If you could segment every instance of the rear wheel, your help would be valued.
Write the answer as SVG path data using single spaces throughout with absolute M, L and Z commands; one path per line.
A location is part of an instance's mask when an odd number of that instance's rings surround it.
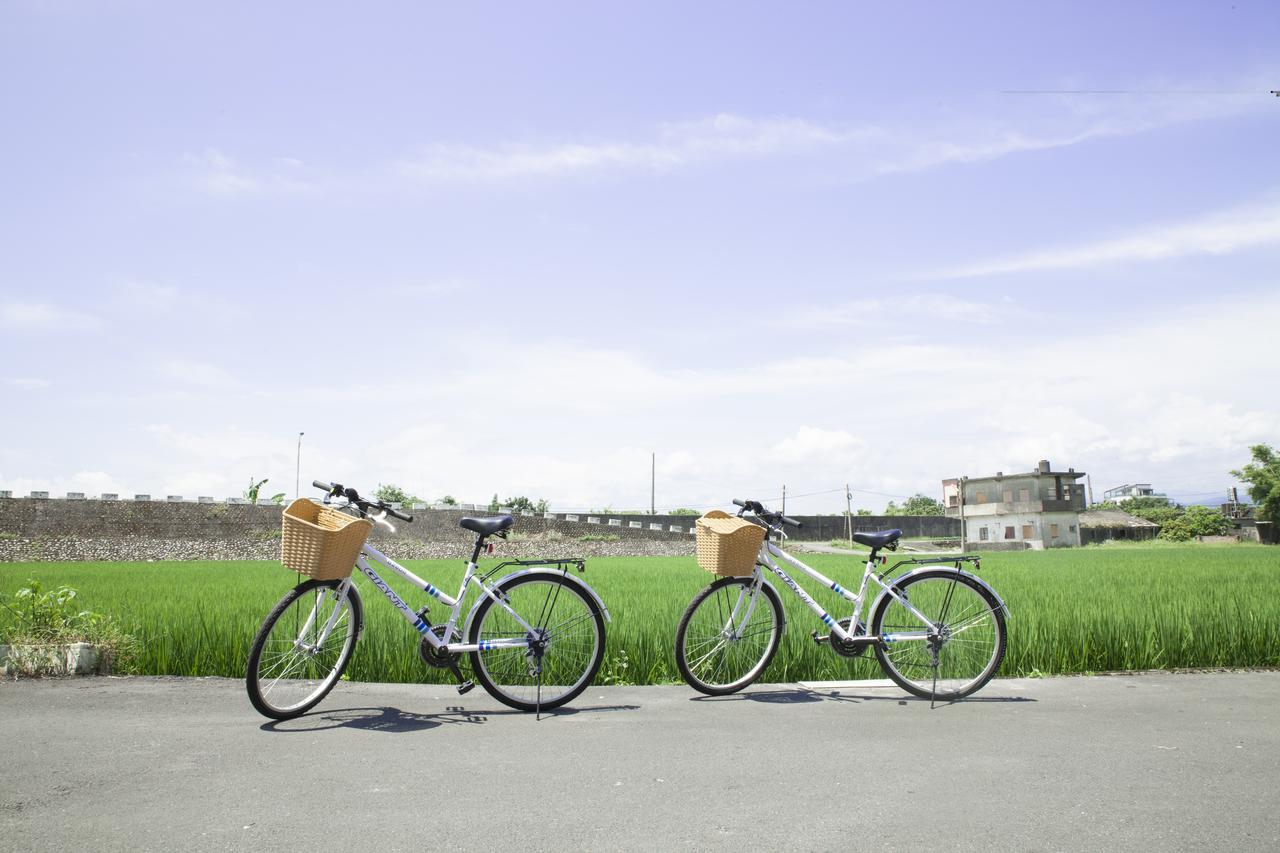
M 784 623 L 782 605 L 774 589 L 762 581 L 755 589 L 753 577 L 729 577 L 715 581 L 695 597 L 682 616 L 677 629 L 675 647 L 676 662 L 681 675 L 692 688 L 709 695 L 727 695 L 748 686 L 764 672 L 777 650 Z
M 567 703 L 583 691 L 593 680 L 604 657 L 605 631 L 603 612 L 591 594 L 577 581 L 552 572 L 510 576 L 495 585 L 495 593 L 534 630 L 532 634 L 502 606 L 489 597 L 483 598 L 474 617 L 468 642 L 477 644 L 487 641 L 520 639 L 530 641 L 531 646 L 490 649 L 469 653 L 474 677 L 498 701 L 520 710 L 551 709 Z
M 299 585 L 284 596 L 267 617 L 253 642 L 248 661 L 246 684 L 249 700 L 259 712 L 274 719 L 289 719 L 307 712 L 324 698 L 345 670 L 361 630 L 363 618 L 361 600 L 353 584 L 347 588 L 346 595 L 339 599 L 338 590 L 342 580 L 311 580 Z
M 955 571 L 937 570 L 907 576 L 892 587 L 934 625 L 934 630 L 892 596 L 884 595 L 871 618 L 871 634 L 891 638 L 874 649 L 883 671 L 906 691 L 926 699 L 958 700 L 980 689 L 995 675 L 1006 652 L 1007 638 L 1003 607 L 977 579 Z

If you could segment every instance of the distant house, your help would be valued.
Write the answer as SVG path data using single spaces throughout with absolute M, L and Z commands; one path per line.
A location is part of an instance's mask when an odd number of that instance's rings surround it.
M 986 477 L 943 480 L 944 510 L 946 515 L 961 519 L 963 540 L 966 546 L 998 550 L 1080 546 L 1081 540 L 1079 515 L 1086 507 L 1085 486 L 1077 482 L 1086 475 L 1069 468 L 1066 472 L 1053 471 L 1048 460 L 1041 460 L 1034 471 L 1007 475 L 1002 472 Z
M 1149 497 L 1168 499 L 1165 494 L 1155 492 L 1151 484 L 1126 484 L 1105 491 L 1103 495 L 1104 502 L 1110 502 L 1121 504 L 1134 498 Z
M 1148 520 L 1117 510 L 1091 510 L 1080 514 L 1081 540 L 1084 545 L 1111 540 L 1148 540 L 1156 538 L 1160 529 L 1159 525 Z

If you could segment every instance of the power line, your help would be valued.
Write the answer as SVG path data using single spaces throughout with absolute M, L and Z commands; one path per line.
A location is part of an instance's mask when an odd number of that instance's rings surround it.
M 1003 89 L 1000 94 L 1033 95 L 1156 95 L 1165 96 L 1180 95 L 1203 96 L 1238 96 L 1263 94 L 1263 90 L 1169 90 L 1147 89 Z M 1280 97 L 1280 90 L 1267 90 L 1265 93 Z

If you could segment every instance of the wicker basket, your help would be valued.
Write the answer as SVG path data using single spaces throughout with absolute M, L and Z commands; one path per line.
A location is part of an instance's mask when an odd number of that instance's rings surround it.
M 305 498 L 298 498 L 283 513 L 282 530 L 281 561 L 286 567 L 315 579 L 328 580 L 345 578 L 351 574 L 356 560 L 372 526 L 372 522 L 343 513 Z
M 730 576 L 751 575 L 765 534 L 765 528 L 718 510 L 711 510 L 696 521 L 697 560 L 700 567 L 717 575 Z

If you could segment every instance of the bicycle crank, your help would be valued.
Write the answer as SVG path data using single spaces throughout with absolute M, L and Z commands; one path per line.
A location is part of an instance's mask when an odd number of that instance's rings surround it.
M 427 665 L 441 669 L 456 669 L 462 655 L 444 651 L 443 647 L 436 647 L 424 635 L 420 643 L 419 650 L 420 656 Z M 431 627 L 431 633 L 442 642 L 446 642 L 445 634 L 447 627 L 443 625 L 437 625 Z
M 464 676 L 459 666 L 461 654 L 446 652 L 442 647 L 437 648 L 424 636 L 421 641 L 419 649 L 420 656 L 425 663 L 433 667 L 450 671 L 458 681 L 457 690 L 460 695 L 467 693 L 475 686 L 474 682 Z M 431 628 L 431 632 L 434 636 L 442 641 L 446 640 L 445 634 L 446 626 L 438 625 Z
M 829 644 L 833 651 L 842 656 L 851 658 L 858 657 L 864 654 L 867 647 L 874 642 L 862 638 L 865 633 L 865 625 L 859 620 L 856 629 L 850 630 L 851 618 L 846 618 L 838 621 L 838 625 L 847 632 L 852 633 L 853 638 L 844 641 L 832 630 L 828 635 L 822 635 L 815 631 L 810 633 L 815 643 Z

